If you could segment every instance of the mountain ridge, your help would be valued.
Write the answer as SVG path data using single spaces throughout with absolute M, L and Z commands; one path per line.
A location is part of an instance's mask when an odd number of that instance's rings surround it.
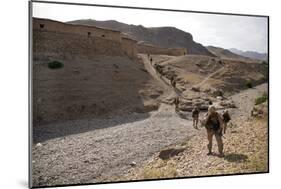
M 268 61 L 268 54 L 266 53 L 262 53 L 254 51 L 243 51 L 235 48 L 232 48 L 228 49 L 228 50 L 236 54 L 246 57 L 250 58 L 264 61 Z
M 222 47 L 210 46 L 205 46 L 210 52 L 217 56 L 221 58 L 233 59 L 237 59 L 247 61 L 251 61 L 252 59 L 248 57 L 243 56 L 235 53 L 227 49 L 221 48 Z

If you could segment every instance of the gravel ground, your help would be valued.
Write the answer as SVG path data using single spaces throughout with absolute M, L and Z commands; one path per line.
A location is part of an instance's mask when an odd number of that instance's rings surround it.
M 174 107 L 162 104 L 158 111 L 150 113 L 150 117 L 143 117 L 141 113 L 103 120 L 99 119 L 74 121 L 59 124 L 47 125 L 45 132 L 36 130 L 34 132 L 34 141 L 38 141 L 33 144 L 33 186 L 45 186 L 69 184 L 105 182 L 111 181 L 111 178 L 124 174 L 133 166 L 137 166 L 157 152 L 167 146 L 179 143 L 184 140 L 186 140 L 194 134 L 194 129 L 192 129 L 192 124 L 190 120 L 181 119 L 174 111 Z M 61 128 L 75 128 L 78 130 L 86 129 L 91 131 L 69 135 L 67 129 L 62 130 Z M 56 132 L 64 132 L 57 135 L 62 137 L 53 138 L 49 139 L 48 136 L 56 137 Z
M 170 178 L 179 177 L 202 176 L 211 175 L 232 174 L 243 173 L 268 172 L 268 127 L 267 118 L 261 119 L 257 119 L 250 117 L 250 113 L 254 105 L 255 99 L 267 91 L 267 84 L 263 84 L 250 89 L 246 90 L 231 97 L 237 106 L 235 109 L 230 109 L 230 114 L 232 118 L 232 126 L 228 128 L 226 133 L 223 138 L 224 142 L 224 148 L 225 158 L 218 158 L 216 155 L 212 156 L 207 156 L 207 145 L 206 130 L 204 127 L 197 130 L 195 135 L 182 143 L 175 146 L 171 146 L 168 148 L 176 148 L 179 146 L 185 149 L 183 152 L 167 160 L 163 160 L 159 157 L 159 153 L 155 154 L 141 166 L 131 169 L 128 174 L 116 179 L 117 180 L 136 180 L 149 179 Z M 213 141 L 213 152 L 217 153 L 217 145 L 214 138 Z

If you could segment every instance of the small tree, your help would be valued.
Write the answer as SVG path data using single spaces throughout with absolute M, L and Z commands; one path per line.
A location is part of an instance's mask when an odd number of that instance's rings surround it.
M 48 63 L 48 67 L 51 69 L 58 69 L 64 67 L 64 64 L 58 61 L 53 61 Z
M 252 87 L 252 82 L 248 80 L 247 82 L 246 80 L 246 85 L 248 88 L 252 88 L 253 86 Z

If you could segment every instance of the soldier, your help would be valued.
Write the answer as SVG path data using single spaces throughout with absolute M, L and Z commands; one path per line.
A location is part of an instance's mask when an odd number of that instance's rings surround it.
M 153 60 L 151 56 L 150 61 L 151 65 Z
M 228 110 L 224 110 L 222 113 L 222 116 L 224 124 L 224 130 L 223 131 L 225 135 L 226 132 L 227 124 L 231 119 L 230 114 L 229 116 Z
M 156 70 L 160 75 L 160 78 L 162 76 L 163 72 L 162 68 L 164 67 L 160 66 L 162 65 L 156 64 L 154 65 Z
M 174 87 L 175 89 L 176 85 L 176 80 L 174 75 L 173 75 L 170 80 L 170 82 L 173 88 Z
M 178 112 L 179 110 L 179 104 L 180 100 L 179 102 L 179 97 L 176 97 L 174 100 L 175 107 L 175 111 Z
M 198 125 L 197 127 L 198 123 L 199 115 L 200 110 L 199 110 L 198 106 L 195 106 L 192 111 L 193 125 L 194 128 L 197 129 L 198 129 Z
M 223 150 L 222 131 L 224 127 L 224 123 L 219 113 L 218 113 L 213 105 L 211 105 L 208 109 L 208 113 L 206 118 L 205 125 L 207 131 L 208 145 L 207 144 L 208 150 L 208 154 L 206 155 L 212 155 L 212 141 L 214 134 L 218 145 L 219 157 L 224 157 Z

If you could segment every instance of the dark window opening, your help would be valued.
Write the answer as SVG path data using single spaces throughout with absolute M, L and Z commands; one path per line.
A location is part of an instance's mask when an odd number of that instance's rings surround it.
M 44 24 L 40 24 L 40 28 L 43 29 L 44 28 Z
M 88 37 L 90 37 L 91 33 L 92 32 L 88 32 Z
M 105 37 L 105 35 L 102 35 L 102 37 Z

